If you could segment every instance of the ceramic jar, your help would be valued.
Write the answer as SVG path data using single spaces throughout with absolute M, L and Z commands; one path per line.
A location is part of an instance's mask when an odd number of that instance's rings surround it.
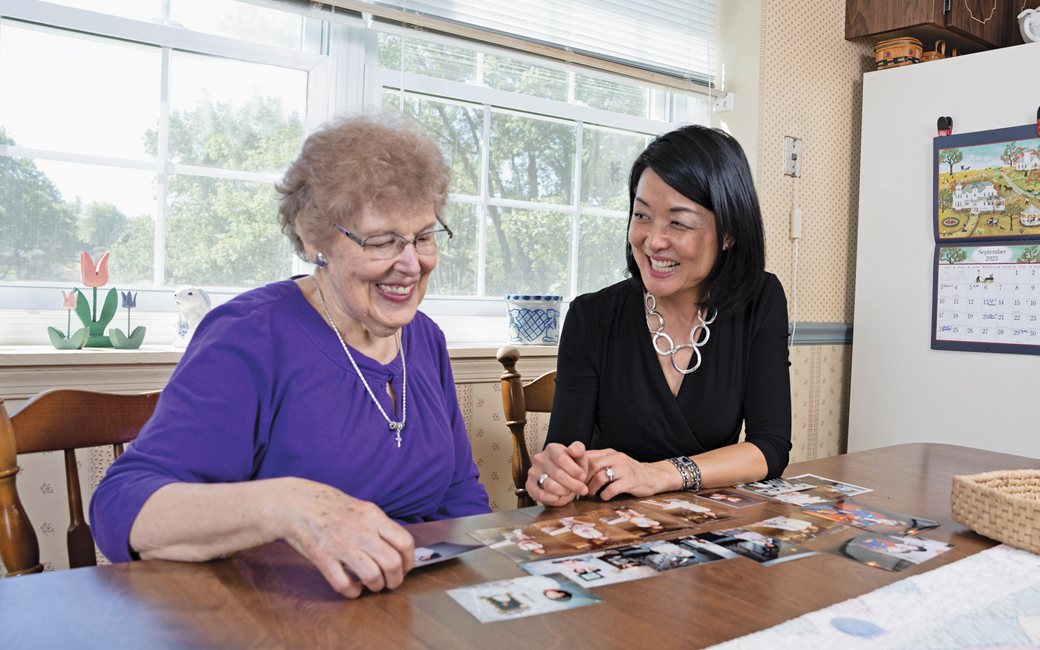
M 515 295 L 506 295 L 508 318 L 507 338 L 509 343 L 516 345 L 556 345 L 559 340 L 559 330 L 562 296 L 540 295 Z

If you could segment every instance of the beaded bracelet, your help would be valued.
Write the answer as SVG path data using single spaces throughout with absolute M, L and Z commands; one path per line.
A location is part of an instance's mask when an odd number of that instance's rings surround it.
M 684 482 L 682 490 L 695 492 L 700 490 L 701 486 L 701 473 L 698 465 L 688 457 L 681 456 L 674 458 L 670 458 L 669 461 L 680 470 L 683 476 Z

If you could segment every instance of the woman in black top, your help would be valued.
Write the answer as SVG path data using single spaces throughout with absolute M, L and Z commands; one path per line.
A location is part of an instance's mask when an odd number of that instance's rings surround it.
M 779 476 L 787 465 L 791 431 L 790 383 L 787 344 L 787 307 L 783 289 L 776 277 L 764 271 L 764 242 L 761 214 L 747 161 L 737 141 L 722 132 L 698 126 L 687 126 L 656 138 L 634 163 L 630 179 L 630 215 L 626 256 L 630 279 L 572 301 L 560 340 L 554 404 L 545 449 L 534 457 L 526 487 L 533 498 L 548 505 L 563 505 L 578 495 L 599 493 L 604 500 L 620 494 L 643 496 L 682 489 L 725 486 Z M 745 442 L 737 442 L 743 423 L 747 432 Z

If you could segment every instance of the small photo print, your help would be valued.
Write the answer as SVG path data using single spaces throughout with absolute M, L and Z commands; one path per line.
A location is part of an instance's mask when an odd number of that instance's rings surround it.
M 657 542 L 650 542 L 633 546 L 617 549 L 619 556 L 627 561 L 636 562 L 644 566 L 650 567 L 659 572 L 706 563 L 734 556 L 721 549 L 713 553 L 713 548 L 709 546 L 687 545 L 681 539 Z
M 772 497 L 778 494 L 802 490 L 811 489 L 817 485 L 792 479 L 775 478 L 751 483 L 736 485 L 736 489 L 767 497 Z
M 697 526 L 733 518 L 728 515 L 722 515 L 699 503 L 692 497 L 688 498 L 678 497 L 656 497 L 654 498 L 641 500 L 637 503 L 653 510 L 667 514 L 686 521 L 693 526 Z
M 954 547 L 946 543 L 914 536 L 889 535 L 869 533 L 858 536 L 826 549 L 823 552 L 855 560 L 867 565 L 895 572 L 899 572 L 933 558 Z
M 828 535 L 857 529 L 835 522 L 813 517 L 793 517 L 779 516 L 749 525 L 743 528 L 795 544 L 803 544 Z
M 504 555 L 516 563 L 527 562 L 549 558 L 575 554 L 575 548 L 545 533 L 531 525 L 494 528 L 472 531 L 467 534 L 486 546 Z
M 689 529 L 691 525 L 687 522 L 678 518 L 662 513 L 657 513 L 639 506 L 618 506 L 610 509 L 599 510 L 585 513 L 589 517 L 593 517 L 604 523 L 620 528 L 638 538 Z
M 801 512 L 865 529 L 876 533 L 913 535 L 922 530 L 938 527 L 939 522 L 894 512 L 849 500 L 823 505 L 811 505 L 803 507 Z
M 476 549 L 482 548 L 482 545 L 465 545 L 446 542 L 441 542 L 422 547 L 416 547 L 414 550 L 416 568 L 445 561 Z
M 805 474 L 788 480 L 810 484 L 814 486 L 830 488 L 848 497 L 873 491 L 872 489 L 858 486 L 810 474 Z
M 752 495 L 723 489 L 698 493 L 696 497 L 734 508 L 742 508 L 767 503 L 766 499 Z
M 813 487 L 813 488 L 799 491 L 777 494 L 773 498 L 780 501 L 794 505 L 803 506 L 818 504 L 827 504 L 842 500 L 847 499 L 847 495 L 828 487 Z
M 552 520 L 535 522 L 531 525 L 546 534 L 570 546 L 580 552 L 590 552 L 637 541 L 639 537 L 621 528 L 605 523 L 597 518 L 587 515 L 581 515 Z
M 602 600 L 564 576 L 556 575 L 534 575 L 448 590 L 447 594 L 482 623 L 494 622 L 571 609 L 602 602 Z
M 813 556 L 818 554 L 785 541 L 744 528 L 734 528 L 697 534 L 696 538 L 722 547 L 732 552 L 760 563 L 765 566 L 802 558 Z
M 655 576 L 658 572 L 652 568 L 635 561 L 619 560 L 620 554 L 616 549 L 600 552 L 550 560 L 546 560 L 521 564 L 521 568 L 533 575 L 561 574 L 588 588 L 640 579 Z

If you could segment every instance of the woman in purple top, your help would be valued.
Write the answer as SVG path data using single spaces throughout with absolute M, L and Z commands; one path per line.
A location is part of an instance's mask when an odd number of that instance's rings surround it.
M 316 274 L 280 282 L 246 293 L 217 308 L 205 317 L 160 399 L 154 416 L 101 482 L 91 501 L 91 521 L 98 546 L 114 562 L 144 557 L 203 562 L 278 539 L 284 540 L 315 565 L 337 591 L 347 596 L 399 586 L 414 562 L 414 541 L 401 524 L 490 512 L 487 493 L 480 484 L 457 399 L 443 332 L 417 309 L 437 260 L 437 246 L 452 236 L 438 215 L 446 203 L 449 171 L 434 143 L 394 118 L 360 117 L 329 124 L 309 137 L 281 184 L 280 223 L 299 254 L 317 265 Z

